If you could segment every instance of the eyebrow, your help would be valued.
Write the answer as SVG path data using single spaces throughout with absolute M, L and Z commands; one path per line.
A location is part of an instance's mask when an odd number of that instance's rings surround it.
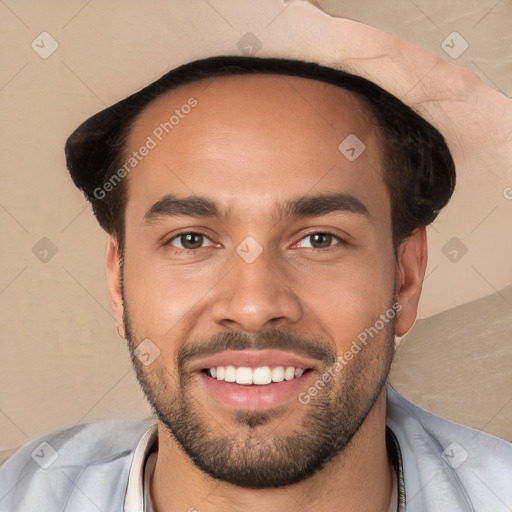
M 283 202 L 276 205 L 271 215 L 272 221 L 277 224 L 289 218 L 317 217 L 333 213 L 351 213 L 371 218 L 368 208 L 356 197 L 348 193 L 334 193 L 332 194 L 321 194 L 310 196 L 305 196 Z M 149 208 L 144 217 L 143 222 L 153 222 L 168 217 L 182 216 L 224 218 L 228 217 L 228 211 L 219 207 L 215 202 L 203 196 L 178 197 L 172 194 L 167 194 Z
M 221 217 L 218 207 L 214 202 L 205 197 L 199 196 L 193 196 L 181 198 L 171 194 L 167 194 L 151 207 L 146 213 L 142 222 L 150 222 L 158 220 L 165 217 L 182 216 L 205 217 Z
M 305 196 L 292 200 L 287 201 L 283 204 L 278 204 L 275 209 L 272 215 L 273 222 L 277 224 L 288 218 L 318 217 L 333 213 L 350 213 L 360 215 L 369 218 L 370 220 L 371 216 L 367 207 L 358 198 L 351 194 L 347 193 L 335 193 L 331 194 L 320 194 L 312 196 Z

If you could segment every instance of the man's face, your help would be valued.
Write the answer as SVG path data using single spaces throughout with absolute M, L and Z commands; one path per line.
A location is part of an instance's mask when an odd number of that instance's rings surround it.
M 127 142 L 127 153 L 138 150 L 151 137 L 156 144 L 129 174 L 124 263 L 124 319 L 131 350 L 144 341 L 159 356 L 147 366 L 134 356 L 138 377 L 159 418 L 198 467 L 214 477 L 245 487 L 266 487 L 292 484 L 309 476 L 347 446 L 379 396 L 387 377 L 393 353 L 394 319 L 389 313 L 395 301 L 395 263 L 392 244 L 390 204 L 383 178 L 382 153 L 377 132 L 355 97 L 340 88 L 311 80 L 269 75 L 243 75 L 193 83 L 174 90 L 150 104 L 138 119 Z M 156 129 L 178 109 L 179 121 L 167 134 Z M 366 148 L 356 159 L 351 158 L 363 146 L 354 146 L 354 135 Z M 192 97 L 198 102 L 193 108 L 181 109 Z M 348 137 L 352 144 L 342 151 L 337 147 Z M 361 334 L 373 327 L 372 333 L 363 344 Z M 388 312 L 388 322 L 377 321 Z M 321 380 L 326 371 L 333 378 Z M 352 349 L 353 359 L 344 355 Z

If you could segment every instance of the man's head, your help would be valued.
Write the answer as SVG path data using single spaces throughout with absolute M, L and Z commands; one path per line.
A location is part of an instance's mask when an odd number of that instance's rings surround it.
M 81 128 L 67 142 L 68 163 L 76 183 L 88 193 L 101 224 L 111 233 L 108 261 L 110 295 L 117 319 L 129 342 L 138 378 L 161 423 L 173 434 L 175 443 L 208 475 L 245 487 L 269 487 L 293 484 L 315 473 L 348 446 L 382 394 L 393 356 L 394 336 L 404 334 L 414 322 L 426 263 L 425 225 L 432 221 L 453 192 L 454 166 L 442 135 L 397 100 L 363 79 L 311 64 L 264 59 L 220 58 L 191 64 L 164 77 L 160 85 L 118 107 L 91 125 L 101 131 L 89 141 L 90 128 Z M 125 168 L 122 179 L 110 181 L 116 170 Z M 97 178 L 85 176 L 87 167 Z

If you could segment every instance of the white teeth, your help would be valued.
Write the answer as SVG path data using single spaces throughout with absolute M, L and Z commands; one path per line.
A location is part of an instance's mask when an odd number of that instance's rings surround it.
M 272 381 L 275 382 L 282 382 L 284 379 L 284 375 L 285 371 L 283 366 L 278 366 L 272 369 Z
M 292 380 L 295 376 L 295 368 L 293 367 L 287 367 L 285 371 L 284 376 L 285 380 Z
M 277 366 L 272 368 L 268 366 L 258 367 L 253 369 L 248 367 L 236 367 L 232 365 L 213 367 L 209 369 L 210 376 L 218 380 L 222 380 L 228 382 L 235 382 L 238 384 L 248 385 L 252 384 L 259 385 L 265 385 L 274 382 L 288 381 L 302 376 L 305 370 L 301 368 Z
M 269 384 L 272 380 L 272 373 L 270 367 L 266 366 L 256 368 L 253 372 L 253 383 L 259 385 Z
M 236 378 L 236 370 L 234 366 L 228 365 L 225 369 L 225 373 L 224 380 L 227 382 L 235 382 Z
M 244 367 L 240 367 L 237 369 L 236 376 L 236 382 L 239 384 L 252 384 L 253 382 L 253 372 L 250 368 Z

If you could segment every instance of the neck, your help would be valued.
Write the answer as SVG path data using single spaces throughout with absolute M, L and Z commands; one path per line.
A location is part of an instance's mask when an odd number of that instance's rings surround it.
M 363 424 L 344 451 L 339 454 L 317 473 L 300 483 L 276 489 L 245 489 L 214 479 L 204 473 L 193 464 L 164 426 L 159 423 L 159 452 L 151 484 L 151 494 L 154 507 L 157 512 L 191 511 L 210 512 L 221 510 L 228 512 L 274 511 L 305 509 L 309 512 L 318 512 L 326 510 L 336 510 L 336 506 L 345 512 L 359 511 L 380 512 L 388 509 L 392 488 L 392 465 L 387 453 L 385 433 L 386 425 L 386 386 L 383 390 Z

